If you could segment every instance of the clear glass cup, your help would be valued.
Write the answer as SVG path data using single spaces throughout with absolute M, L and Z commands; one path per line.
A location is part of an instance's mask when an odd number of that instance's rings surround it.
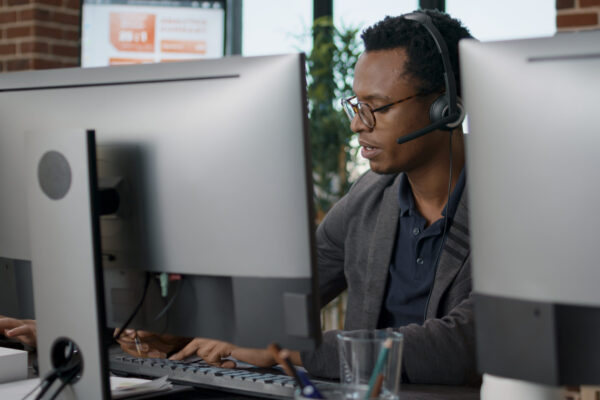
M 366 392 L 381 354 L 386 354 L 379 372 L 383 377 L 379 398 L 391 400 L 398 399 L 400 391 L 403 338 L 403 334 L 389 330 L 362 330 L 341 332 L 337 335 L 340 366 L 340 383 L 360 389 Z M 389 349 L 383 350 L 385 341 L 390 339 L 391 345 Z

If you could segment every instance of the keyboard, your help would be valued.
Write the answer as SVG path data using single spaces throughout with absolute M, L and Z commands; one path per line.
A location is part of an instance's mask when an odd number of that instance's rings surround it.
M 288 398 L 293 397 L 293 393 L 296 387 L 296 383 L 293 379 L 277 369 L 270 369 L 254 367 L 229 369 L 211 366 L 202 361 L 185 362 L 181 361 L 173 361 L 165 359 L 140 358 L 123 354 L 114 354 L 109 357 L 110 370 L 117 375 L 133 375 L 139 377 L 157 378 L 167 375 L 169 380 L 175 383 L 195 386 L 253 396 L 275 398 Z M 326 381 L 312 380 L 319 389 L 331 384 Z

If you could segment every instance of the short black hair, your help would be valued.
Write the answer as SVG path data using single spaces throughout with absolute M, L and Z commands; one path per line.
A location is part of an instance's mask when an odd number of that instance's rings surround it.
M 444 69 L 440 53 L 437 49 L 433 37 L 421 23 L 399 16 L 393 17 L 387 16 L 383 20 L 364 30 L 361 36 L 365 45 L 365 51 L 389 50 L 403 48 L 407 55 L 407 60 L 402 70 L 417 81 L 415 83 L 420 93 L 431 93 L 443 90 L 445 86 L 443 74 Z M 460 39 L 472 37 L 468 29 L 458 20 L 451 17 L 447 14 L 436 10 L 419 10 L 418 12 L 427 14 L 446 42 L 453 71 L 455 76 L 458 94 L 460 95 L 460 77 L 458 53 L 458 43 Z

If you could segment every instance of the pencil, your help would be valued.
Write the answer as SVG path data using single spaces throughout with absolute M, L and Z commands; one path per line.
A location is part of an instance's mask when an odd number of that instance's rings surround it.
M 370 399 L 373 393 L 374 388 L 382 369 L 388 354 L 388 352 L 392 345 L 392 339 L 388 338 L 384 342 L 380 352 L 373 371 L 371 377 L 369 381 L 368 390 L 365 396 L 365 400 Z
M 372 392 L 371 395 L 372 398 L 376 398 L 379 397 L 383 383 L 384 375 L 380 373 L 377 378 Z
M 141 342 L 136 332 L 134 339 L 135 346 L 138 354 L 140 357 L 142 354 L 142 349 Z

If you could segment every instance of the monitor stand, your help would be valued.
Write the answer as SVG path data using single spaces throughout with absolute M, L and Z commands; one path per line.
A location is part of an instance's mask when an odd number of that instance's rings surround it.
M 96 151 L 94 131 L 73 130 L 61 132 L 30 132 L 26 138 L 27 162 L 27 184 L 30 222 L 30 237 L 35 309 L 38 334 L 38 358 L 41 378 L 61 364 L 69 364 L 80 358 L 83 365 L 78 379 L 65 387 L 61 399 L 110 399 L 107 350 L 104 344 L 105 320 L 97 196 Z M 59 380 L 50 387 L 45 398 L 50 398 L 59 385 Z

